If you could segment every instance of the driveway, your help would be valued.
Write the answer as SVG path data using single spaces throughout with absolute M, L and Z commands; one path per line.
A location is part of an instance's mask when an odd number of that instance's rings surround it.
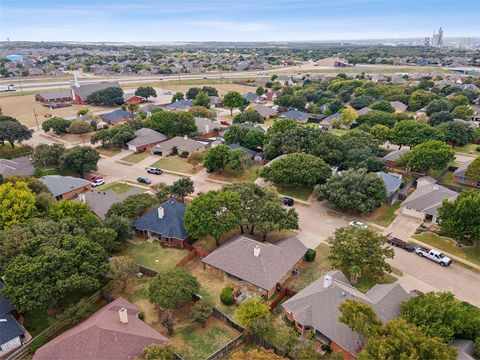
M 393 236 L 401 239 L 409 242 L 411 236 L 415 233 L 415 230 L 419 227 L 422 222 L 422 220 L 402 214 L 401 210 L 400 210 L 396 219 L 384 230 L 383 234 L 386 235 L 391 233 Z

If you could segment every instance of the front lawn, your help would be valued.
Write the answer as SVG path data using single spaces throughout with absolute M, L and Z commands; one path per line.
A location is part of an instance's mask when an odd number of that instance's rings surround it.
M 367 292 L 377 284 L 391 284 L 398 280 L 397 279 L 397 278 L 387 273 L 385 273 L 383 278 L 381 279 L 360 279 L 355 286 L 357 289 L 363 293 Z
M 446 237 L 440 236 L 432 232 L 423 232 L 425 233 L 417 234 L 413 235 L 412 237 L 437 249 L 442 250 L 446 252 L 464 259 L 480 266 L 480 245 L 472 246 L 468 246 L 458 247 L 456 241 L 450 238 Z
M 237 175 L 233 174 L 228 174 L 222 171 L 216 171 L 208 175 L 208 179 L 216 180 L 224 182 L 239 183 L 253 183 L 257 179 L 258 175 L 258 171 L 259 167 L 257 166 L 248 166 L 242 174 Z
M 290 197 L 298 199 L 305 201 L 308 201 L 309 198 L 313 192 L 313 187 L 308 186 L 294 185 L 277 185 L 275 186 L 279 194 Z
M 457 152 L 465 153 L 475 155 L 480 155 L 480 151 L 476 150 L 480 148 L 480 145 L 478 144 L 477 144 L 470 143 L 466 145 L 461 147 L 456 147 L 453 149 Z
M 137 153 L 133 153 L 127 156 L 122 158 L 121 161 L 127 162 L 130 163 L 138 163 L 143 160 L 147 158 L 151 155 L 149 152 L 145 151 L 143 152 Z
M 190 174 L 195 174 L 203 168 L 199 165 L 195 168 L 197 169 L 193 169 L 193 165 L 188 163 L 187 160 L 178 156 L 168 156 L 157 161 L 150 166 L 157 167 L 163 170 L 183 173 Z
M 384 204 L 375 210 L 367 216 L 363 218 L 367 221 L 374 223 L 383 227 L 388 227 L 392 221 L 397 217 L 395 213 L 399 208 L 402 202 L 397 201 L 392 205 Z
M 115 183 L 108 184 L 98 188 L 99 190 L 103 191 L 107 191 L 111 190 L 118 194 L 121 194 L 135 188 L 142 190 L 140 191 L 145 191 L 146 189 L 134 186 L 127 183 L 119 182 L 113 182 Z
M 142 241 L 137 243 L 127 243 L 126 247 L 120 254 L 131 257 L 136 264 L 141 265 L 156 271 L 161 271 L 171 269 L 184 257 L 189 253 L 185 250 L 182 250 L 174 248 L 164 248 L 157 240 L 151 243 L 146 241 Z
M 99 146 L 95 148 L 100 154 L 106 157 L 111 157 L 121 152 L 121 148 L 117 147 L 109 146 Z
M 349 131 L 345 129 L 333 129 L 329 131 L 331 132 L 330 133 L 334 134 L 338 136 L 341 136 L 347 133 Z

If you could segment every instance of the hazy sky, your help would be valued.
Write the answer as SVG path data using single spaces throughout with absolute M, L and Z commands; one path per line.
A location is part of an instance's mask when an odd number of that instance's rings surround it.
M 122 42 L 141 41 L 267 41 L 326 40 L 391 38 L 431 36 L 433 30 L 443 26 L 446 37 L 466 36 L 480 37 L 480 0 L 265 0 L 156 0 L 84 0 L 80 1 L 50 0 L 0 0 L 0 40 L 4 42 L 8 36 L 12 40 L 55 41 L 118 41 Z

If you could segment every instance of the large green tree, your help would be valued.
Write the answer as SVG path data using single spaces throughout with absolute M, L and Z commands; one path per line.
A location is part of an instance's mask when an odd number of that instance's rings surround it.
M 133 219 L 141 215 L 148 209 L 157 203 L 157 198 L 154 196 L 147 193 L 138 194 L 132 195 L 120 202 L 113 204 L 107 212 L 107 218 L 108 218 L 114 215 L 123 217 Z
M 190 301 L 192 301 L 192 296 L 199 292 L 200 286 L 196 278 L 183 268 L 179 267 L 175 267 L 176 268 L 159 272 L 157 276 L 151 282 L 148 290 L 148 294 L 150 302 L 159 306 L 164 309 L 172 309 L 177 308 Z
M 75 146 L 75 147 L 68 149 L 64 152 L 60 158 L 60 166 L 62 169 L 79 173 L 82 179 L 85 173 L 95 171 L 97 170 L 97 164 L 100 159 L 100 155 L 97 150 L 91 147 L 87 146 Z
M 169 188 L 169 190 L 172 195 L 180 197 L 183 204 L 184 200 L 185 196 L 186 196 L 193 193 L 194 191 L 194 182 L 189 178 L 181 178 L 173 183 Z
M 51 129 L 55 134 L 59 135 L 63 133 L 66 133 L 71 123 L 71 121 L 58 117 L 54 117 L 48 120 L 47 120 L 42 123 L 42 128 L 45 132 L 49 132 Z
M 120 105 L 124 103 L 123 94 L 124 96 L 123 90 L 119 87 L 109 87 L 104 89 L 96 91 L 89 95 L 86 100 L 89 104 L 96 105 L 102 105 L 107 106 Z
M 416 120 L 405 120 L 401 121 L 395 125 L 390 134 L 390 140 L 395 144 L 401 146 L 405 145 L 413 147 L 426 141 L 438 138 L 438 135 L 434 128 L 433 128 L 427 124 L 415 121 Z
M 233 109 L 236 108 L 240 108 L 248 105 L 248 101 L 238 92 L 234 91 L 229 91 L 224 97 L 222 101 L 222 105 L 227 108 L 231 110 L 231 115 L 233 115 Z
M 438 140 L 430 140 L 418 145 L 400 158 L 398 162 L 407 166 L 415 171 L 424 172 L 430 169 L 439 170 L 445 168 L 450 162 L 454 160 L 455 153 L 451 147 L 443 142 Z
M 360 334 L 363 338 L 367 338 L 375 333 L 375 331 L 383 325 L 378 319 L 374 310 L 367 304 L 350 299 L 347 299 L 338 307 L 342 315 L 338 320 L 348 326 L 351 330 Z
M 443 123 L 437 126 L 436 128 L 442 136 L 445 141 L 453 146 L 463 146 L 467 144 L 472 140 L 473 136 L 473 130 L 468 123 L 464 123 L 459 121 L 453 121 L 451 122 Z
M 204 165 L 208 172 L 209 171 L 225 170 L 229 172 L 238 174 L 243 172 L 243 165 L 245 162 L 244 152 L 239 149 L 232 149 L 226 145 L 220 145 L 209 149 L 206 154 L 204 160 Z
M 36 168 L 40 168 L 41 167 L 46 168 L 47 166 L 51 166 L 58 167 L 60 164 L 60 159 L 62 155 L 65 151 L 65 148 L 63 144 L 55 143 L 51 145 L 45 144 L 40 144 L 36 146 L 32 154 L 32 162 Z
M 143 98 L 147 99 L 151 97 L 157 98 L 157 94 L 154 88 L 150 86 L 145 86 L 143 87 L 138 87 L 135 91 L 135 95 L 138 96 L 145 97 Z
M 194 105 L 192 106 L 201 106 L 206 108 L 210 108 L 211 102 L 211 101 L 207 93 L 202 91 L 200 91 L 196 96 L 192 104 Z
M 234 317 L 238 322 L 242 326 L 247 330 L 251 330 L 261 321 L 265 321 L 269 318 L 270 314 L 270 309 L 267 303 L 261 298 L 257 296 L 253 296 L 243 301 L 235 311 Z
M 480 182 L 480 157 L 478 157 L 470 163 L 467 168 L 466 171 L 465 175 L 469 178 L 478 182 Z
M 13 150 L 15 146 L 15 142 L 21 143 L 22 141 L 27 140 L 31 138 L 33 132 L 24 125 L 20 124 L 19 122 L 9 121 L 0 121 L 0 141 L 2 144 L 7 140 L 10 144 L 10 145 Z
M 154 130 L 164 134 L 169 137 L 180 136 L 196 133 L 197 129 L 193 115 L 189 113 L 185 112 L 175 112 L 159 111 L 152 114 L 150 119 L 145 122 L 146 126 Z

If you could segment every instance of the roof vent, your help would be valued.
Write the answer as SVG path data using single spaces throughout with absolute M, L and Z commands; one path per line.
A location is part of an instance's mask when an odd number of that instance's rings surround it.
M 161 205 L 159 208 L 158 206 L 158 217 L 159 219 L 163 219 L 164 215 L 164 209 Z
M 324 278 L 324 288 L 329 288 L 331 286 L 332 282 L 332 276 L 328 275 L 325 275 Z
M 261 249 L 259 245 L 256 245 L 254 248 L 254 256 L 257 257 L 261 254 L 260 253 Z
M 4 318 L 0 319 L 0 323 L 4 323 L 7 322 L 7 319 L 2 319 Z
M 127 324 L 128 322 L 128 316 L 127 309 L 124 307 L 123 307 L 118 310 L 118 311 L 120 322 L 123 324 Z

